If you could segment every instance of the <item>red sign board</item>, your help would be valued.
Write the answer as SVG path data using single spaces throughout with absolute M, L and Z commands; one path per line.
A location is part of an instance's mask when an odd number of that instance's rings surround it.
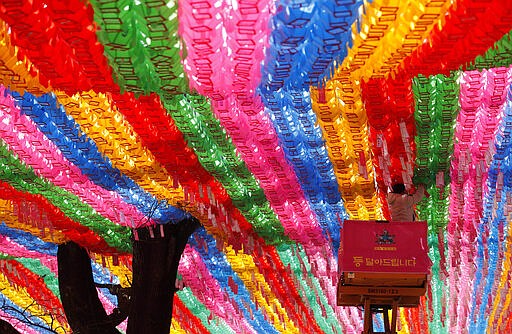
M 363 272 L 388 273 L 392 272 L 403 273 L 429 273 L 431 262 L 428 256 L 427 231 L 427 222 L 387 222 L 365 221 L 350 221 L 345 221 L 341 231 L 342 242 L 340 248 L 340 272 Z

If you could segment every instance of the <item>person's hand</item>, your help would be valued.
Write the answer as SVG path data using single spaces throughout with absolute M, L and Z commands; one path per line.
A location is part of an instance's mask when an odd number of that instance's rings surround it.
M 423 189 L 423 193 L 426 198 L 429 198 L 430 196 L 430 195 L 427 190 L 425 184 L 420 184 L 419 183 L 418 188 L 422 188 Z
M 430 195 L 427 191 L 425 184 L 421 183 L 417 185 L 417 191 L 423 191 L 423 195 L 427 198 L 431 197 L 430 196 Z

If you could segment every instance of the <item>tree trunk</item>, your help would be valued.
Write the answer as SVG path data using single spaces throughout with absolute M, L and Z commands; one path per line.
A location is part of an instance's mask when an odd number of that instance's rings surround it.
M 170 330 L 173 302 L 178 265 L 182 254 L 190 236 L 200 224 L 194 217 L 175 224 L 167 224 L 155 227 L 138 228 L 134 232 L 132 240 L 133 246 L 133 259 L 132 263 L 133 279 L 129 304 L 127 334 L 168 334 Z M 59 287 L 63 306 L 69 325 L 75 334 L 120 334 L 115 326 L 119 321 L 115 314 L 107 315 L 98 296 L 92 273 L 90 258 L 86 250 L 73 242 L 59 245 L 57 254 Z M 127 303 L 128 298 L 124 298 L 124 305 L 118 311 L 122 313 L 128 308 Z
M 200 224 L 194 217 L 175 224 L 169 224 L 158 226 L 153 228 L 147 227 L 136 229 L 133 236 L 133 257 L 132 266 L 133 272 L 132 295 L 127 330 L 127 334 L 139 334 L 143 333 L 160 334 L 169 334 L 172 317 L 173 298 L 176 291 L 175 284 L 179 262 L 189 237 Z
M 111 323 L 98 296 L 96 288 L 93 279 L 91 264 L 91 260 L 86 250 L 73 242 L 69 242 L 64 244 L 59 245 L 57 254 L 58 262 L 58 279 L 61 298 L 63 306 L 69 325 L 75 334 L 118 334 L 120 333 Z
M 16 330 L 13 326 L 6 321 L 2 319 L 0 319 L 0 333 L 5 334 L 20 334 L 20 332 Z

